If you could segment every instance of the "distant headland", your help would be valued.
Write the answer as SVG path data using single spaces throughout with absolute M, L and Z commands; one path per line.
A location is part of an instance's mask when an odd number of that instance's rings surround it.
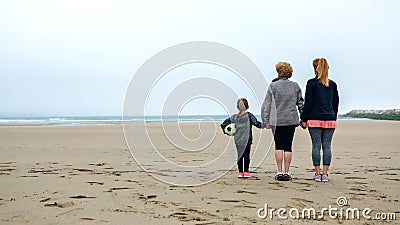
M 396 120 L 400 121 L 400 109 L 389 109 L 387 110 L 353 110 L 346 114 L 342 115 L 343 117 L 362 118 L 374 119 L 379 120 Z

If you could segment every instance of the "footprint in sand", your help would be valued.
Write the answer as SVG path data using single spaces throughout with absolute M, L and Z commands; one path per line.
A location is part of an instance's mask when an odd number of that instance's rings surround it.
M 310 189 L 302 188 L 302 189 L 299 190 L 303 191 L 312 191 Z
M 180 220 L 181 221 L 207 221 L 211 219 L 216 219 L 217 217 L 216 215 L 209 213 L 205 211 L 201 211 L 194 209 L 182 208 L 181 211 L 170 214 L 169 217 L 174 217 Z M 210 224 L 208 223 L 201 223 L 204 224 Z
M 365 185 L 370 183 L 363 182 L 359 182 L 355 181 L 354 184 Z
M 103 192 L 112 192 L 118 190 L 127 190 L 132 188 L 124 187 L 113 187 L 115 188 L 111 188 L 108 190 Z
M 13 168 L 0 168 L 0 175 L 11 175 L 11 172 L 17 170 Z
M 147 196 L 140 193 L 135 193 L 138 195 L 138 199 L 148 201 L 146 200 L 154 199 L 158 196 L 156 195 L 147 195 Z
M 157 197 L 157 195 L 149 195 L 148 194 L 147 199 L 152 199 Z
M 169 217 L 174 217 L 182 221 L 188 221 L 188 214 L 183 212 L 177 212 L 170 214 Z
M 100 185 L 104 185 L 104 182 L 103 182 L 89 181 L 85 183 L 89 183 L 91 185 L 95 184 Z
M 386 172 L 384 173 L 379 174 L 381 175 L 385 175 L 394 176 L 399 175 L 395 173 L 390 173 Z
M 222 202 L 231 203 L 237 203 L 242 201 L 238 200 L 225 200 L 223 199 L 218 201 Z
M 51 199 L 52 198 L 46 198 L 39 200 L 39 202 L 45 202 Z
M 242 193 L 249 194 L 253 194 L 254 195 L 258 193 L 256 192 L 249 191 L 243 190 L 239 190 L 235 192 L 238 193 Z
M 123 181 L 126 182 L 131 182 L 139 184 L 139 181 L 127 179 Z
M 359 196 L 363 196 L 368 195 L 366 193 L 362 193 L 358 192 L 354 193 L 355 192 L 349 192 L 348 194 L 356 195 Z
M 59 174 L 58 169 L 47 169 L 41 168 L 37 169 L 33 168 L 27 172 L 30 173 L 35 173 L 50 174 Z
M 365 179 L 367 178 L 361 177 L 346 177 L 343 179 Z
M 235 205 L 232 207 L 237 208 L 250 208 L 254 209 L 258 207 L 254 206 L 246 205 Z
M 72 170 L 80 172 L 93 172 L 95 171 L 91 169 L 81 168 L 75 168 Z
M 71 196 L 70 198 L 76 199 L 91 198 L 96 198 L 98 197 L 89 196 L 81 195 L 77 195 L 75 196 Z
M 73 206 L 75 204 L 72 202 L 65 202 L 61 203 L 53 202 L 55 203 L 50 203 L 43 205 L 46 207 L 54 207 L 65 208 Z
M 91 163 L 87 165 L 98 166 L 103 166 L 108 164 L 103 162 L 101 163 Z
M 348 172 L 334 171 L 330 173 L 333 174 L 343 174 L 347 175 L 348 174 L 352 174 Z
M 396 181 L 400 181 L 400 179 L 396 178 L 384 178 L 387 180 Z
M 91 221 L 96 220 L 94 218 L 82 217 L 84 218 L 80 218 L 80 220 L 87 221 Z

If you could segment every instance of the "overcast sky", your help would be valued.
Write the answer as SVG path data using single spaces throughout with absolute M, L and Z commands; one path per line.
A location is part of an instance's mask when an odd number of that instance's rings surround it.
M 140 66 L 157 52 L 176 44 L 194 41 L 212 41 L 230 46 L 244 53 L 257 64 L 269 82 L 275 77 L 275 64 L 279 61 L 286 61 L 292 64 L 294 71 L 292 80 L 297 81 L 304 90 L 306 81 L 313 76 L 311 62 L 316 57 L 326 57 L 330 66 L 330 78 L 338 83 L 340 98 L 340 114 L 353 109 L 375 109 L 400 108 L 400 78 L 398 70 L 400 56 L 399 1 L 374 0 L 348 1 L 295 0 L 291 1 L 175 1 L 103 1 L 99 0 L 35 1 L 4 0 L 0 2 L 0 116 L 89 115 L 121 115 L 125 93 L 130 81 Z M 223 73 L 230 77 L 229 72 L 207 66 L 197 72 L 195 66 L 180 70 L 182 75 L 165 76 L 150 97 L 151 103 L 150 114 L 158 114 L 163 102 L 156 96 L 165 96 L 165 91 L 171 90 L 184 79 L 195 76 L 219 76 Z M 186 114 L 215 114 L 224 113 L 220 106 L 203 99 L 181 110 Z M 250 100 L 251 110 L 258 115 L 259 107 Z M 232 87 L 241 86 L 233 79 L 228 79 Z M 239 94 L 247 98 L 245 90 Z

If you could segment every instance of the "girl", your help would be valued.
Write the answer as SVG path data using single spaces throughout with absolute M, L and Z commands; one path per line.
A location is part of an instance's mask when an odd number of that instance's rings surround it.
M 241 178 L 248 178 L 252 176 L 249 171 L 250 157 L 250 152 L 252 141 L 252 126 L 256 126 L 258 128 L 264 128 L 261 122 L 259 122 L 253 114 L 246 111 L 249 107 L 248 102 L 245 98 L 242 98 L 237 100 L 237 108 L 239 112 L 227 119 L 220 125 L 225 134 L 225 128 L 228 124 L 235 123 L 236 131 L 234 135 L 235 144 L 237 149 L 238 157 L 238 161 L 237 163 L 239 172 L 238 177 Z

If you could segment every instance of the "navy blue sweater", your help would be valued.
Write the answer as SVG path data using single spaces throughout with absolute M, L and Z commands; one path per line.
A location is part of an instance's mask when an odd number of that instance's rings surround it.
M 338 111 L 339 97 L 337 88 L 337 84 L 333 81 L 329 79 L 329 86 L 327 87 L 320 83 L 316 77 L 312 79 L 308 80 L 306 88 L 305 97 L 305 102 L 303 110 L 300 117 L 302 121 L 307 122 L 307 120 L 336 120 Z

